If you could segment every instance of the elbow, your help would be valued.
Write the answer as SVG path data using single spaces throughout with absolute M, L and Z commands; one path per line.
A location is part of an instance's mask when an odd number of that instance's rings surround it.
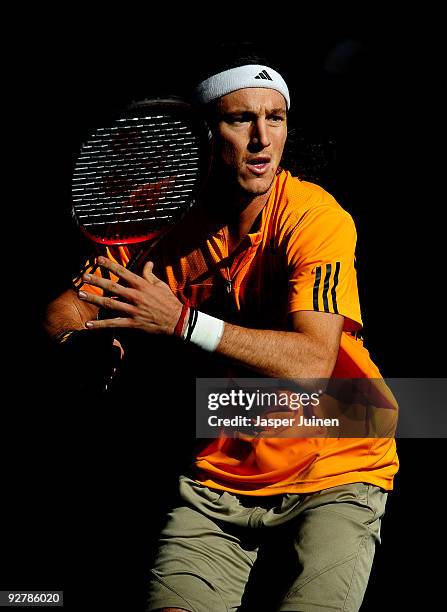
M 289 378 L 303 378 L 311 380 L 324 380 L 330 378 L 334 369 L 335 363 L 329 362 L 327 360 L 323 360 L 319 363 L 305 368 L 304 377 L 301 368 L 299 374 L 296 370 Z
M 320 353 L 314 364 L 314 368 L 313 377 L 316 378 L 326 379 L 330 378 L 334 369 L 338 353 L 338 350 L 326 350 Z
M 337 360 L 339 346 L 329 345 L 313 338 L 307 337 L 307 349 L 305 353 L 305 358 L 298 363 L 296 359 L 291 360 L 290 364 L 294 366 L 291 378 L 322 379 L 330 379 Z M 299 371 L 299 376 L 296 375 Z
M 85 322 L 96 317 L 98 311 L 98 307 L 81 302 L 74 291 L 69 289 L 47 305 L 43 321 L 43 327 L 49 337 L 55 339 L 62 331 L 83 329 Z

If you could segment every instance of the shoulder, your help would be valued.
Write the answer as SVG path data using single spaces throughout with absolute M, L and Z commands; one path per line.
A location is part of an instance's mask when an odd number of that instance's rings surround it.
M 311 225 L 335 226 L 350 227 L 355 233 L 355 225 L 351 215 L 339 203 L 333 195 L 317 184 L 302 180 L 293 176 L 289 172 L 283 171 L 278 177 L 277 194 L 275 200 L 273 213 L 286 234 L 298 228 Z

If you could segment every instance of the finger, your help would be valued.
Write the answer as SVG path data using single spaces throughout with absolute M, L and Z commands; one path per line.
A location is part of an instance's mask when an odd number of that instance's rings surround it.
M 160 279 L 156 276 L 153 273 L 154 262 L 150 261 L 148 261 L 145 265 L 143 269 L 143 273 L 142 275 L 144 279 L 151 283 L 154 283 L 159 282 Z
M 116 328 L 129 328 L 134 326 L 134 320 L 130 318 L 125 318 L 117 317 L 119 318 L 104 319 L 88 321 L 85 323 L 85 327 L 89 329 Z
M 110 293 L 117 295 L 126 299 L 131 300 L 136 297 L 136 293 L 134 289 L 127 288 L 122 285 L 118 283 L 102 277 L 94 275 L 88 274 L 83 274 L 83 280 L 88 284 L 96 286 Z
M 95 294 L 88 293 L 83 291 L 79 291 L 78 294 L 79 298 L 84 301 L 104 308 L 116 311 L 125 312 L 131 315 L 135 315 L 137 313 L 137 309 L 133 305 L 125 303 L 113 298 L 109 297 L 102 297 Z
M 114 262 L 107 258 L 101 256 L 96 260 L 100 266 L 105 268 L 112 272 L 119 277 L 127 282 L 131 286 L 138 288 L 141 283 L 141 277 L 135 274 L 116 262 Z
M 152 274 L 154 264 L 152 261 L 148 261 L 144 266 L 143 271 L 143 276 L 146 274 Z

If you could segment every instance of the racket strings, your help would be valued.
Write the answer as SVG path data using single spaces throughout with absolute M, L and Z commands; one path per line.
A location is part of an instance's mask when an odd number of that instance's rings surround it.
M 73 208 L 79 222 L 87 231 L 104 240 L 130 239 L 155 233 L 161 228 L 175 221 L 192 205 L 201 167 L 200 148 L 200 137 L 187 117 L 177 117 L 172 113 L 157 113 L 141 117 L 128 117 L 120 119 L 111 127 L 97 129 L 83 147 L 74 171 L 73 180 Z

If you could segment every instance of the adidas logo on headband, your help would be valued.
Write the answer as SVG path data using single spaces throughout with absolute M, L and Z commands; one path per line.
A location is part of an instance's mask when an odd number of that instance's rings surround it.
M 255 79 L 267 79 L 271 81 L 273 80 L 267 72 L 268 71 L 264 70 L 261 72 L 256 76 L 255 75 Z

